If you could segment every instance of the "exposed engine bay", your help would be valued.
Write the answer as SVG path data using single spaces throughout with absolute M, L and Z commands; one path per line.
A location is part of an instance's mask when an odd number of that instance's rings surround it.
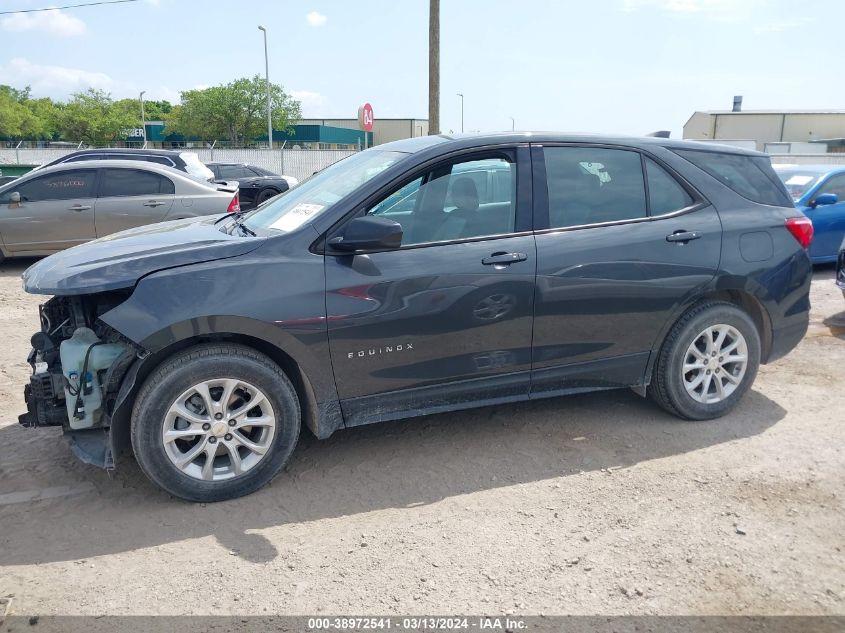
M 131 292 L 127 290 L 104 292 L 91 295 L 57 296 L 39 307 L 41 330 L 31 337 L 32 349 L 27 359 L 33 371 L 29 384 L 25 386 L 26 413 L 19 416 L 19 423 L 25 427 L 60 426 L 68 433 L 108 428 L 122 380 L 134 361 L 147 355 L 143 349 L 101 321 L 99 317 L 124 301 Z M 108 454 L 106 463 L 112 459 Z

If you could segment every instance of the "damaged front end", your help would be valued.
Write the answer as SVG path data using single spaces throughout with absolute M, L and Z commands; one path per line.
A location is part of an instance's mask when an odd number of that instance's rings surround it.
M 126 300 L 132 290 L 116 290 L 87 295 L 55 296 L 39 308 L 41 327 L 31 338 L 33 348 L 27 359 L 33 371 L 29 384 L 24 389 L 27 412 L 19 416 L 19 423 L 26 427 L 61 426 L 68 437 L 77 456 L 85 462 L 107 469 L 113 468 L 118 449 L 125 439 L 111 437 L 112 417 L 128 390 L 121 388 L 135 361 L 146 356 L 146 351 L 101 321 L 99 317 Z

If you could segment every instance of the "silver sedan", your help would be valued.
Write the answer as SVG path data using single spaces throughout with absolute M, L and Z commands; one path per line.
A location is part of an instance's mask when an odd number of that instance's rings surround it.
M 81 163 L 62 164 L 32 172 L 0 187 L 0 261 L 6 257 L 47 255 L 108 234 L 146 224 L 198 216 L 239 211 L 238 183 L 221 184 L 203 181 L 172 168 L 145 162 L 121 160 L 101 160 Z

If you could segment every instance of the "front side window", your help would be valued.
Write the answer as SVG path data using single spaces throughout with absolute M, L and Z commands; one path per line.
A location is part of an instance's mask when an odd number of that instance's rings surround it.
M 799 169 L 779 169 L 775 170 L 777 175 L 784 184 L 793 202 L 797 202 L 818 183 L 820 175 L 816 172 Z
M 16 189 L 20 195 L 22 202 L 33 202 L 51 200 L 68 200 L 92 197 L 95 174 L 95 170 L 73 170 L 41 176 L 20 184 Z
M 828 193 L 834 194 L 838 196 L 838 202 L 845 202 L 845 174 L 832 177 L 823 183 L 816 195 L 817 196 L 821 194 Z
M 171 180 L 156 173 L 132 169 L 107 168 L 103 170 L 99 191 L 99 198 L 112 197 L 143 196 L 149 196 L 173 194 L 175 189 Z
M 448 241 L 513 233 L 515 223 L 516 165 L 507 157 L 466 161 L 438 167 L 404 185 L 370 208 L 369 214 L 390 218 L 403 226 L 402 246 L 407 246 L 433 242 Z M 499 191 L 494 188 L 496 174 L 501 174 Z
M 321 215 L 342 199 L 365 184 L 370 180 L 408 156 L 405 152 L 386 151 L 376 149 L 358 153 L 337 162 L 319 172 L 284 195 L 271 199 L 269 203 L 258 208 L 246 218 L 245 225 L 252 229 L 260 228 L 284 232 L 290 232 Z
M 647 215 L 646 196 L 640 154 L 634 151 L 588 147 L 544 147 L 544 154 L 548 192 L 550 229 L 641 218 Z

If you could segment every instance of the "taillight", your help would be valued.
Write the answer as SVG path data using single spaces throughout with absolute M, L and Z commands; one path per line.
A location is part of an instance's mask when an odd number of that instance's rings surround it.
M 229 205 L 227 209 L 227 213 L 232 213 L 239 212 L 240 210 L 239 198 L 239 194 L 236 192 Z
M 811 220 L 805 217 L 794 217 L 786 219 L 785 223 L 786 227 L 793 236 L 804 249 L 808 249 L 812 241 L 814 230 Z

